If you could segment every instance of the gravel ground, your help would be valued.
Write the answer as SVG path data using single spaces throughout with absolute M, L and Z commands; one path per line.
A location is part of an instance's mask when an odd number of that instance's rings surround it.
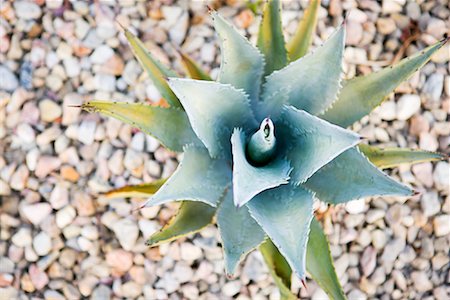
M 169 176 L 177 166 L 177 156 L 161 148 L 157 141 L 115 120 L 68 107 L 90 99 L 158 102 L 160 95 L 134 59 L 115 20 L 137 32 L 159 59 L 182 73 L 174 48 L 179 47 L 217 76 L 220 57 L 217 43 L 206 10 L 206 3 L 214 6 L 254 41 L 259 19 L 238 0 L 218 1 L 93 1 L 34 0 L 30 1 L 1 1 L 0 18 L 0 195 L 1 199 L 0 270 L 0 299 L 110 299 L 229 299 L 278 299 L 279 295 L 258 252 L 250 254 L 235 279 L 227 279 L 224 274 L 222 256 L 216 228 L 211 226 L 196 235 L 151 249 L 144 245 L 145 239 L 169 219 L 176 209 L 176 204 L 133 211 L 139 199 L 107 200 L 98 195 L 113 188 Z M 443 161 L 402 167 L 392 170 L 392 175 L 422 191 L 421 195 L 409 199 L 390 197 L 356 201 L 324 211 L 325 230 L 329 235 L 338 275 L 350 299 L 450 299 L 450 268 L 449 259 L 450 229 L 449 162 Z M 449 0 L 414 1 L 400 0 L 323 0 L 314 45 L 319 45 L 349 11 L 345 70 L 347 77 L 370 72 L 420 50 L 450 33 Z M 449 65 L 450 47 L 448 43 L 423 69 L 398 88 L 380 108 L 353 127 L 373 144 L 418 148 L 450 153 L 450 84 Z M 294 31 L 306 1 L 284 1 L 283 21 L 287 37 Z M 308 290 L 299 291 L 302 297 L 316 299 L 327 298 L 314 282 L 308 279 Z M 300 290 L 300 283 L 294 278 L 294 290 Z

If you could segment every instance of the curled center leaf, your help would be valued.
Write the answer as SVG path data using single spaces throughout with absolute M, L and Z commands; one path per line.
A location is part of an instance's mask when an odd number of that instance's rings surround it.
M 254 133 L 250 139 L 247 146 L 247 155 L 251 163 L 255 165 L 264 165 L 268 163 L 272 158 L 275 152 L 276 148 L 276 140 L 274 132 L 274 124 L 270 118 L 266 118 L 261 122 L 259 130 Z

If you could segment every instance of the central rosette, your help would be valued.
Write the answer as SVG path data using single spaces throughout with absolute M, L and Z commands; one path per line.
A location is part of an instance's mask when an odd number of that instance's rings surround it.
M 252 164 L 256 166 L 262 166 L 267 164 L 271 160 L 275 153 L 276 149 L 276 139 L 274 129 L 274 124 L 270 118 L 265 118 L 261 123 L 258 131 L 253 134 L 248 142 L 246 151 L 247 157 Z

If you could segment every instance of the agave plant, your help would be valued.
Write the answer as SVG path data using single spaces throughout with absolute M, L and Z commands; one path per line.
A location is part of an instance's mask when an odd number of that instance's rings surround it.
M 129 186 L 110 192 L 109 197 L 150 196 L 143 206 L 164 204 L 173 201 L 181 201 L 178 214 L 159 232 L 150 237 L 147 244 L 154 246 L 200 230 L 215 220 L 221 236 L 226 273 L 232 276 L 243 257 L 258 246 L 284 298 L 296 298 L 290 291 L 291 274 L 295 273 L 304 284 L 307 271 L 333 299 L 343 299 L 344 294 L 334 271 L 327 241 L 319 222 L 314 217 L 313 204 L 316 199 L 329 204 L 338 204 L 365 197 L 385 195 L 411 196 L 415 193 L 413 189 L 391 178 L 376 167 L 394 167 L 400 163 L 429 161 L 442 159 L 443 155 L 422 151 L 395 148 L 383 149 L 361 143 L 361 137 L 346 128 L 376 108 L 393 89 L 427 62 L 430 58 L 447 40 L 443 40 L 392 66 L 371 74 L 351 79 L 342 79 L 342 65 L 346 28 L 345 21 L 324 43 L 313 52 L 306 54 L 314 32 L 320 1 L 312 0 L 290 43 L 285 44 L 280 21 L 281 1 L 267 1 L 265 4 L 256 48 L 215 11 L 209 11 L 221 45 L 221 66 L 218 78 L 215 82 L 187 56 L 181 55 L 191 79 L 182 78 L 155 59 L 138 38 L 125 28 L 125 34 L 135 55 L 160 91 L 168 105 L 164 107 L 144 104 L 94 101 L 85 103 L 82 107 L 87 111 L 103 113 L 128 123 L 157 138 L 167 149 L 184 153 L 181 163 L 169 179 L 138 186 Z

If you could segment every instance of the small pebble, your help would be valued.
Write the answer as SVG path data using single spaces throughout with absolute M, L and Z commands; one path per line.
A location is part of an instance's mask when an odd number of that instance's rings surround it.
M 42 256 L 44 256 L 48 254 L 52 248 L 52 242 L 50 236 L 46 233 L 42 231 L 34 237 L 33 242 L 33 247 L 37 255 Z

